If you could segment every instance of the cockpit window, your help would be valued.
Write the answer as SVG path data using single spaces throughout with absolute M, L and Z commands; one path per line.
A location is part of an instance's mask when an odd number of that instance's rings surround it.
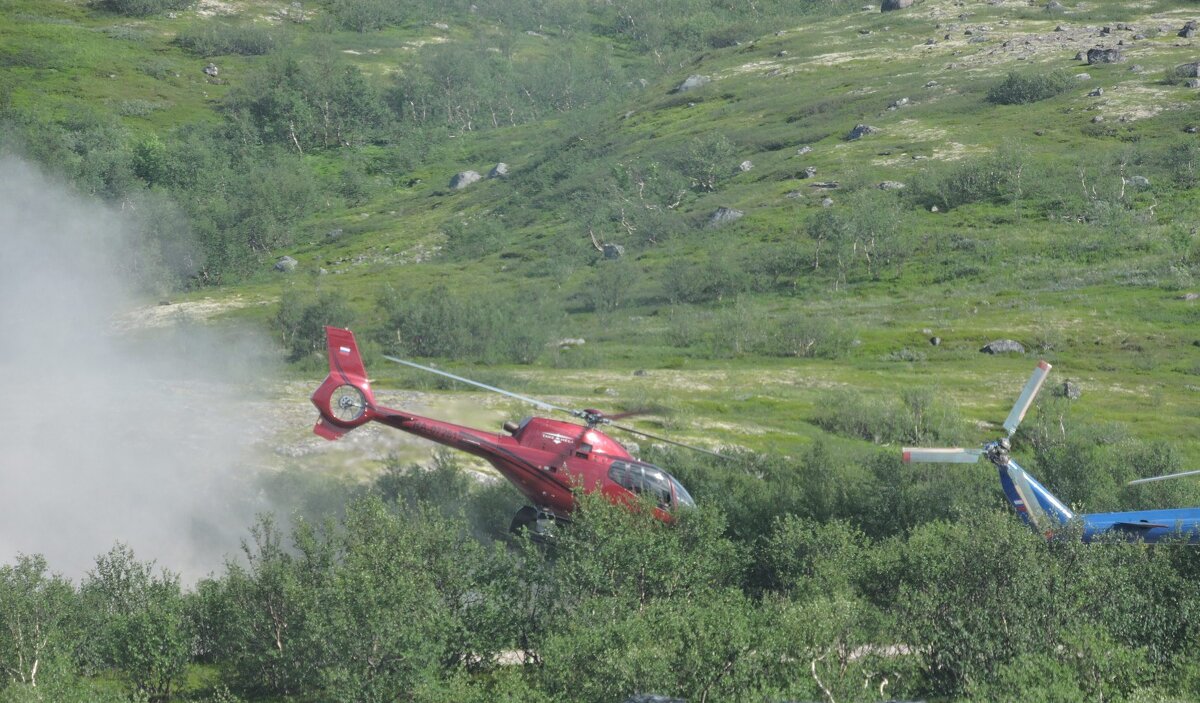
M 676 501 L 679 506 L 694 507 L 695 503 L 693 499 L 680 482 L 672 476 L 670 478 L 675 490 Z
M 668 507 L 672 505 L 672 486 L 674 486 L 674 496 L 680 505 L 694 505 L 692 498 L 682 486 L 670 474 L 655 466 L 638 462 L 615 461 L 610 465 L 609 476 L 611 480 L 636 494 L 648 493 L 654 497 L 660 507 Z

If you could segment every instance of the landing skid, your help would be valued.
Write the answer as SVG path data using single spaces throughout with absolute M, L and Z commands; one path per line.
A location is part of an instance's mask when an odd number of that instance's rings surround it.
M 563 525 L 568 522 L 549 512 L 537 509 L 531 506 L 524 506 L 516 514 L 511 522 L 509 532 L 515 535 L 519 535 L 528 530 L 531 538 L 536 542 L 544 542 L 552 540 L 559 525 Z

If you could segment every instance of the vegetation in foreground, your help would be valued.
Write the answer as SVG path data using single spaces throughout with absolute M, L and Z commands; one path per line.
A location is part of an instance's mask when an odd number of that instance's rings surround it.
M 819 449 L 799 464 L 785 466 L 759 456 L 754 473 L 694 465 L 687 479 L 713 498 L 668 524 L 585 495 L 575 520 L 547 546 L 495 534 L 514 495 L 505 487 L 476 484 L 445 454 L 431 467 L 396 467 L 348 501 L 341 515 L 297 522 L 290 532 L 265 516 L 224 570 L 185 588 L 175 576 L 116 544 L 77 585 L 54 575 L 42 558 L 24 555 L 0 569 L 0 665 L 5 674 L 0 701 L 372 701 L 619 700 L 636 691 L 654 691 L 697 701 L 942 699 L 1169 701 L 1196 696 L 1197 559 L 1195 549 L 1127 543 L 1083 545 L 1075 534 L 1045 541 L 1000 506 L 996 489 L 937 495 L 934 488 L 895 480 L 891 457 L 871 457 L 863 465 L 838 468 Z

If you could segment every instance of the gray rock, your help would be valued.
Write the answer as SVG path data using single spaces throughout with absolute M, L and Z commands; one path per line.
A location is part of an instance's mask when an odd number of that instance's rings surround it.
M 1058 0 L 1050 0 L 1044 8 L 1046 12 L 1055 13 L 1060 13 L 1065 11 L 1065 6 Z
M 1150 179 L 1139 175 L 1130 177 L 1127 181 L 1129 184 L 1137 188 L 1142 189 L 1149 188 L 1151 185 Z
M 880 11 L 883 12 L 894 11 L 908 8 L 912 6 L 914 0 L 882 0 L 880 7 Z
M 292 272 L 298 264 L 297 260 L 289 256 L 283 256 L 278 258 L 273 267 L 275 271 L 286 273 Z
M 1200 62 L 1193 62 L 1179 65 L 1174 68 L 1174 75 L 1181 78 L 1189 78 L 1200 77 Z
M 799 174 L 799 178 L 804 179 L 812 178 L 816 176 L 817 171 L 816 167 L 812 166 L 807 166 L 801 174 Z
M 488 173 L 487 177 L 490 179 L 507 177 L 509 172 L 509 168 L 507 164 L 503 162 L 499 162 Z
M 929 46 L 936 45 L 936 40 L 932 38 L 927 38 L 924 43 L 925 45 Z
M 640 693 L 629 696 L 623 703 L 687 703 L 684 699 L 675 698 L 656 694 L 651 694 Z
M 1061 24 L 1056 26 L 1054 30 L 1056 32 L 1062 32 L 1066 31 L 1066 28 L 1062 25 Z
M 1102 88 L 1098 87 L 1088 93 L 1088 97 L 1097 97 L 1102 96 L 1104 92 Z
M 797 155 L 803 155 L 809 153 L 813 150 L 811 146 L 806 145 L 797 149 Z
M 1184 25 L 1178 32 L 1178 36 L 1184 38 L 1192 39 L 1196 35 L 1198 26 L 1196 20 L 1191 20 L 1184 24 Z
M 1079 81 L 1086 81 L 1092 79 L 1089 73 L 1084 72 L 1084 73 L 1075 74 L 1074 78 Z
M 1194 301 L 1200 299 L 1200 293 L 1190 292 L 1185 294 L 1178 297 L 1177 299 L 1185 301 Z
M 978 44 L 987 42 L 990 39 L 984 35 L 978 35 L 976 36 L 972 36 L 968 41 L 968 43 L 973 44 Z
M 586 340 L 582 338 L 564 338 L 559 340 L 555 343 L 559 348 L 564 349 L 582 346 L 586 343 Z
M 461 172 L 452 177 L 449 183 L 449 187 L 456 190 L 462 189 L 481 180 L 481 176 L 478 172 L 471 170 Z
M 748 172 L 752 170 L 754 166 L 751 160 L 746 160 L 741 162 L 738 167 L 741 172 Z
M 735 221 L 743 217 L 745 213 L 742 211 L 725 207 L 720 207 L 710 215 L 708 222 L 708 227 L 716 228 Z
M 824 197 L 821 202 L 821 206 L 824 208 L 828 208 L 833 206 L 834 202 L 830 197 Z
M 1200 131 L 1200 127 L 1194 126 L 1188 126 L 1184 128 L 1184 132 L 1190 134 L 1195 134 Z
M 204 67 L 203 72 L 207 75 L 211 77 L 217 77 L 219 74 L 219 68 L 215 64 L 210 62 L 207 66 Z
M 1053 395 L 1066 398 L 1073 401 L 1081 398 L 1082 394 L 1082 390 L 1079 384 L 1073 381 L 1068 379 L 1054 389 Z
M 617 244 L 605 244 L 602 248 L 602 252 L 605 259 L 614 260 L 621 258 L 624 254 L 624 246 Z
M 1085 52 L 1081 51 L 1075 55 L 1074 60 L 1082 62 L 1087 60 L 1087 56 Z
M 995 340 L 989 343 L 980 349 L 981 353 L 995 354 L 1006 353 L 1014 353 L 1025 354 L 1025 348 L 1018 342 L 1008 339 L 1002 340 Z
M 940 346 L 941 342 L 941 337 L 934 336 L 929 339 L 930 344 L 933 346 Z
M 334 240 L 339 239 L 343 235 L 343 231 L 340 227 L 329 231 L 325 235 L 327 239 Z
M 1096 124 L 1104 122 L 1104 117 L 1100 115 L 1097 115 L 1091 118 L 1091 123 Z
M 905 97 L 894 101 L 889 105 L 889 109 L 894 110 L 909 104 L 909 98 Z
M 685 92 L 699 88 L 711 82 L 712 79 L 708 76 L 695 74 L 688 77 L 672 91 L 676 93 Z
M 905 184 L 901 182 L 888 180 L 879 183 L 877 187 L 882 190 L 899 190 L 905 188 Z
M 935 80 L 931 80 L 924 84 L 925 89 L 926 88 L 931 88 L 936 87 L 940 84 Z
M 1189 88 L 1200 88 L 1200 78 L 1190 78 L 1185 82 L 1185 86 Z
M 877 133 L 879 131 L 877 128 L 864 124 L 857 124 L 846 137 L 847 142 L 857 140 L 865 136 Z
M 1090 65 L 1116 63 L 1126 61 L 1121 50 L 1117 48 L 1098 48 L 1100 47 L 1087 50 L 1087 63 Z

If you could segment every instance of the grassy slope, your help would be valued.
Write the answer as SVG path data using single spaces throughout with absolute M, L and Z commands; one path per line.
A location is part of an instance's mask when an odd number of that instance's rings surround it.
M 721 130 L 756 167 L 729 180 L 718 192 L 689 198 L 680 206 L 698 220 L 721 204 L 748 212 L 736 226 L 634 254 L 643 280 L 652 282 L 668 262 L 732 239 L 741 247 L 796 237 L 824 194 L 792 176 L 806 165 L 817 166 L 819 180 L 910 181 L 931 163 L 990 153 L 1005 144 L 1018 144 L 1040 161 L 1070 163 L 1089 150 L 1112 147 L 1136 134 L 1145 144 L 1176 137 L 1195 111 L 1194 91 L 1161 82 L 1164 69 L 1197 56 L 1173 31 L 1193 14 L 1170 4 L 1090 3 L 1091 8 L 1054 17 L 1021 3 L 959 5 L 933 0 L 901 13 L 862 13 L 784 29 L 747 45 L 710 52 L 630 97 L 589 132 L 605 153 L 623 156 L 670 151 L 694 135 Z M 746 305 L 778 313 L 801 309 L 851 320 L 861 341 L 848 358 L 836 361 L 741 358 L 725 361 L 698 360 L 662 340 L 664 308 L 652 305 L 618 314 L 574 313 L 566 335 L 586 337 L 591 361 L 565 372 L 546 367 L 500 370 L 520 392 L 553 394 L 564 402 L 617 405 L 655 399 L 679 412 L 657 427 L 685 440 L 712 437 L 751 448 L 792 454 L 823 432 L 810 422 L 833 388 L 852 388 L 885 398 L 913 386 L 937 389 L 973 421 L 999 422 L 1032 366 L 1032 358 L 986 357 L 975 350 L 990 339 L 1008 336 L 1045 347 L 1059 374 L 1082 382 L 1084 396 L 1073 412 L 1098 421 L 1121 420 L 1140 438 L 1170 440 L 1191 460 L 1200 459 L 1200 354 L 1196 303 L 1177 300 L 1183 281 L 1166 274 L 1160 254 L 1128 255 L 1082 264 L 1081 228 L 996 205 L 971 205 L 945 213 L 914 212 L 932 251 L 880 280 L 834 292 L 825 285 L 803 285 L 796 295 L 751 296 Z M 362 207 L 329 210 L 310 221 L 288 253 L 302 262 L 292 278 L 268 276 L 235 288 L 202 291 L 193 296 L 273 301 L 287 286 L 336 290 L 369 317 L 381 287 L 398 281 L 408 288 L 439 282 L 512 295 L 538 267 L 558 264 L 545 254 L 563 238 L 586 237 L 586 230 L 559 210 L 506 232 L 503 251 L 469 263 L 413 262 L 440 242 L 446 222 L 503 207 L 522 186 L 522 170 L 553 160 L 545 135 L 562 133 L 560 117 L 545 124 L 473 133 L 435 148 L 430 159 L 409 174 L 412 185 L 389 191 Z M 6 62 L 14 102 L 61 112 L 82 101 L 119 111 L 123 100 L 145 100 L 162 107 L 124 120 L 134 130 L 153 130 L 196 119 L 213 119 L 216 101 L 254 58 L 220 57 L 223 86 L 204 82 L 201 61 L 168 42 L 191 15 L 135 21 L 99 14 L 78 3 L 7 2 L 0 40 L 9 56 L 27 46 L 28 58 Z M 1095 41 L 1095 34 L 1018 57 L 1025 36 L 1053 37 L 1055 24 L 1098 27 L 1118 20 L 1172 31 L 1131 45 L 1126 65 L 1081 67 L 1072 56 Z M 1013 68 L 1034 64 L 1092 75 L 1060 97 L 1025 106 L 993 106 L 982 100 L 988 85 Z M 403 64 L 417 42 L 462 31 L 453 23 L 449 31 L 415 26 L 371 35 L 336 33 L 324 39 L 375 74 Z M 456 170 L 485 170 L 502 159 L 514 176 L 451 194 L 444 184 Z M 1173 193 L 1158 210 L 1159 221 L 1190 222 L 1200 208 L 1193 193 Z M 576 290 L 593 267 L 584 264 L 534 281 L 566 296 Z M 715 82 L 692 95 L 670 96 L 670 87 L 692 72 L 712 76 Z M 854 143 L 842 138 L 858 122 L 880 127 L 880 133 Z M 375 365 L 381 386 L 411 382 L 407 376 Z M 990 40 L 972 45 L 962 30 L 983 25 Z M 229 314 L 266 319 L 271 307 L 253 306 Z M 903 348 L 916 351 L 923 362 L 889 361 Z M 1106 116 L 1106 133 L 1088 128 L 1096 111 Z M 517 50 L 536 51 L 539 38 L 523 37 Z M 926 328 L 945 340 L 938 348 L 928 346 Z M 912 102 L 898 111 L 885 108 L 902 96 Z M 324 241 L 323 232 L 343 228 L 337 242 Z M 330 168 L 324 157 L 311 157 L 313 169 Z M 1085 97 L 1097 85 L 1107 91 L 1103 99 Z M 807 143 L 814 151 L 798 158 L 796 148 Z M 970 439 L 985 439 L 993 430 L 978 429 Z M 971 249 L 951 246 L 967 238 Z

